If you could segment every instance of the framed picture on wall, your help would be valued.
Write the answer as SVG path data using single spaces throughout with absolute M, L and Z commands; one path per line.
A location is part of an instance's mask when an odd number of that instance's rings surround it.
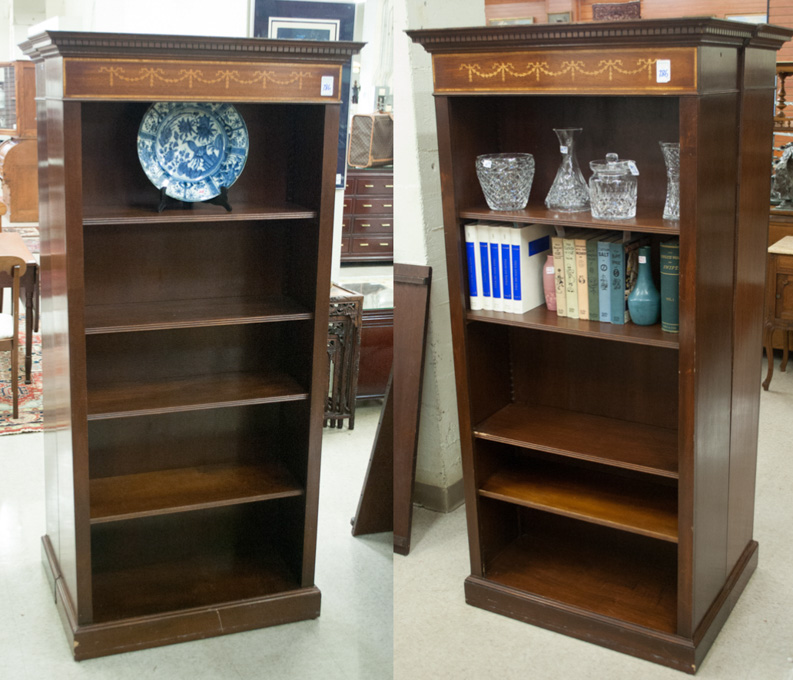
M 571 22 L 571 12 L 561 12 L 557 13 L 548 13 L 548 23 L 567 23 Z
M 355 3 L 343 3 L 321 2 L 301 0 L 254 0 L 252 7 L 251 28 L 253 37 L 306 40 L 354 40 Z M 336 186 L 341 188 L 345 186 L 347 140 L 350 98 L 351 64 L 347 64 L 342 68 L 341 101 Z
M 488 19 L 487 24 L 491 26 L 522 25 L 534 24 L 534 17 L 520 17 L 518 18 L 494 18 Z
M 729 20 L 758 24 L 767 22 L 767 14 L 751 14 L 749 15 L 725 15 L 725 18 Z

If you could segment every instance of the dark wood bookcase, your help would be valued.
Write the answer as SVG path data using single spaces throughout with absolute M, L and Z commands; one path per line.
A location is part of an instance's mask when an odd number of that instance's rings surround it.
M 314 582 L 321 432 L 327 385 L 326 345 L 341 69 L 361 44 L 145 35 L 45 32 L 22 46 L 36 64 L 41 203 L 47 532 L 43 539 L 44 561 L 75 658 L 80 659 L 318 617 L 321 595 Z M 158 212 L 159 192 L 144 175 L 137 157 L 137 128 L 150 103 L 160 101 L 233 101 L 249 129 L 250 151 L 243 173 L 229 190 L 230 212 L 217 205 L 191 204 Z
M 752 530 L 761 361 L 761 338 L 775 54 L 792 31 L 695 17 L 691 19 L 414 31 L 409 34 L 432 54 L 454 348 L 472 574 L 464 585 L 468 603 L 694 674 L 758 562 Z M 657 262 L 659 242 L 677 235 L 680 240 L 680 334 L 666 334 L 658 326 L 613 325 L 558 317 L 543 306 L 521 315 L 469 310 L 463 225 L 481 219 L 507 223 L 542 223 L 650 234 Z M 583 127 L 577 154 L 588 178 L 588 162 L 612 151 L 636 161 L 640 171 L 637 217 L 621 222 L 596 221 L 587 213 L 563 214 L 546 210 L 543 202 L 561 162 L 554 127 Z M 535 156 L 536 172 L 529 205 L 522 211 L 503 213 L 488 210 L 475 174 L 475 156 L 494 152 L 529 152 Z M 681 218 L 679 223 L 662 220 L 667 177 L 658 141 L 681 142 Z

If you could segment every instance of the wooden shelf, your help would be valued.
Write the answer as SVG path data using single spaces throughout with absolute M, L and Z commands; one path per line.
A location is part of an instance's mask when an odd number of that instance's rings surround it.
M 479 438 L 534 449 L 670 478 L 678 478 L 678 433 L 674 430 L 548 407 L 513 403 L 501 409 L 474 427 L 474 435 Z
M 90 481 L 91 524 L 244 503 L 303 495 L 303 490 L 283 463 L 272 459 L 255 465 L 210 465 L 94 479 Z
M 130 566 L 126 565 L 93 572 L 94 624 L 167 612 L 175 612 L 210 605 L 264 597 L 275 594 L 284 595 L 300 587 L 298 580 L 291 572 L 275 546 L 269 546 L 263 557 L 255 558 L 241 556 L 230 551 L 201 552 L 180 560 L 171 557 L 166 561 Z
M 523 314 L 515 314 L 482 310 L 474 311 L 468 310 L 466 316 L 467 320 L 526 328 L 534 328 L 551 332 L 590 337 L 594 337 L 621 342 L 677 349 L 679 345 L 679 335 L 663 332 L 660 323 L 652 326 L 641 326 L 631 323 L 620 325 L 560 317 L 553 311 L 549 311 L 544 304 Z
M 542 203 L 530 203 L 525 209 L 517 211 L 492 211 L 485 205 L 472 206 L 460 210 L 460 217 L 466 219 L 484 220 L 508 223 L 537 223 L 552 224 L 567 227 L 586 227 L 598 229 L 666 234 L 671 236 L 680 235 L 679 222 L 664 220 L 661 215 L 663 208 L 650 212 L 639 207 L 635 218 L 624 220 L 595 220 L 589 211 L 574 213 L 563 213 L 547 209 Z
M 207 375 L 151 381 L 145 381 L 96 385 L 88 388 L 88 420 L 93 420 L 254 404 L 303 400 L 308 398 L 308 391 L 296 381 L 286 374 L 263 375 L 250 373 L 230 373 L 217 375 Z
M 674 633 L 676 629 L 676 585 L 677 553 L 675 545 L 589 525 L 574 526 L 568 522 L 550 524 L 529 535 L 524 535 L 510 544 L 487 564 L 485 579 L 519 590 L 597 614 L 666 633 Z
M 187 208 L 167 208 L 161 213 L 157 212 L 158 198 L 156 192 L 150 205 L 132 206 L 83 206 L 83 225 L 120 225 L 127 224 L 189 222 L 219 222 L 261 220 L 292 220 L 313 219 L 317 217 L 317 211 L 294 204 L 266 205 L 255 203 L 235 203 L 231 197 L 232 212 L 228 212 L 221 206 L 199 203 L 187 204 Z
M 480 495 L 507 502 L 675 543 L 678 535 L 677 516 L 677 485 L 654 484 L 643 480 L 541 461 L 511 460 L 503 464 L 484 480 L 479 490 Z
M 236 297 L 193 300 L 174 300 L 121 304 L 94 305 L 85 307 L 85 324 L 86 334 L 95 334 L 210 326 L 304 320 L 313 318 L 313 313 L 290 298 L 270 298 Z

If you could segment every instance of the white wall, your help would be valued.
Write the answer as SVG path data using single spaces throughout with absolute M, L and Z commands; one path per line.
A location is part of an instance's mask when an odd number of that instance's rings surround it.
M 395 106 L 398 113 L 395 144 L 395 201 L 397 234 L 395 248 L 395 262 L 429 265 L 433 268 L 427 351 L 425 364 L 416 480 L 420 484 L 446 491 L 462 478 L 447 287 L 434 106 L 430 57 L 420 46 L 414 45 L 403 31 L 409 29 L 481 25 L 485 23 L 484 0 L 461 2 L 457 0 L 400 0 L 395 7 L 395 37 L 394 60 Z

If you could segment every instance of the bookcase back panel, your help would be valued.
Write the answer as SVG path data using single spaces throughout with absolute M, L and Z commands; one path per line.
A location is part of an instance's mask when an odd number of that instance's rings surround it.
M 312 328 L 309 322 L 259 324 L 146 332 L 122 333 L 86 336 L 86 347 L 88 360 L 87 375 L 88 389 L 101 384 L 175 379 L 206 375 L 220 375 L 230 373 L 256 373 L 265 376 L 271 372 L 284 370 L 302 385 L 309 386 L 312 351 Z
M 672 429 L 676 429 L 678 421 L 678 352 L 672 349 L 615 343 L 598 339 L 513 328 L 510 334 L 513 375 L 514 400 Z M 518 357 L 542 357 L 541 361 L 522 361 Z
M 89 466 L 91 479 L 218 464 L 255 464 L 264 458 L 276 458 L 285 463 L 297 480 L 305 484 L 305 466 L 302 451 L 306 439 L 291 425 L 297 418 L 307 422 L 307 406 L 305 402 L 257 405 L 94 421 L 88 424 Z
M 468 351 L 482 359 L 468 364 L 471 418 L 473 425 L 483 420 L 508 404 L 512 401 L 512 367 L 510 357 L 509 333 L 506 328 L 489 324 L 473 323 L 468 326 Z
M 302 522 L 303 504 L 301 498 L 272 501 L 153 517 L 92 526 L 91 537 L 94 604 L 94 619 L 96 623 L 264 596 L 299 588 L 300 558 L 284 533 L 285 525 Z
M 139 124 L 150 104 L 123 102 L 91 102 L 71 105 L 82 107 L 82 142 L 83 200 L 86 210 L 100 206 L 149 208 L 155 213 L 160 200 L 159 190 L 149 181 L 140 165 L 137 153 L 137 139 Z M 307 115 L 299 110 L 303 107 L 286 104 L 234 104 L 245 122 L 249 135 L 250 149 L 244 169 L 235 183 L 229 189 L 229 200 L 232 205 L 243 203 L 278 206 L 285 203 L 291 191 L 287 184 L 300 178 L 312 187 L 316 184 L 316 176 L 307 178 L 292 167 L 307 161 L 294 155 L 295 145 L 300 144 L 301 123 Z M 305 196 L 306 190 L 296 189 L 294 193 Z M 310 107 L 317 111 L 324 111 L 323 106 Z M 313 152 L 321 157 L 321 146 Z M 315 164 L 317 160 L 308 160 L 308 164 Z
M 309 309 L 313 309 L 316 274 L 310 273 L 300 276 L 287 273 L 296 260 L 305 263 L 307 272 L 315 272 L 318 254 L 316 246 L 310 247 L 316 240 L 316 229 L 310 221 L 246 221 L 221 224 L 213 222 L 176 223 L 167 225 L 140 224 L 116 226 L 88 226 L 84 228 L 84 242 L 86 305 L 118 305 L 127 303 L 241 297 L 291 297 Z
M 504 152 L 530 152 L 535 158 L 535 172 L 529 203 L 542 203 L 552 184 L 561 161 L 558 139 L 553 128 L 582 127 L 576 139 L 576 154 L 585 179 L 591 176 L 589 161 L 603 159 L 607 153 L 614 152 L 621 158 L 635 160 L 640 173 L 638 203 L 649 210 L 662 212 L 666 193 L 666 170 L 658 141 L 673 142 L 679 140 L 679 100 L 675 97 L 612 97 L 498 96 L 494 97 L 462 97 L 449 99 L 453 122 L 450 126 L 455 169 L 455 187 L 462 208 L 485 201 L 476 178 L 474 162 L 477 154 Z

